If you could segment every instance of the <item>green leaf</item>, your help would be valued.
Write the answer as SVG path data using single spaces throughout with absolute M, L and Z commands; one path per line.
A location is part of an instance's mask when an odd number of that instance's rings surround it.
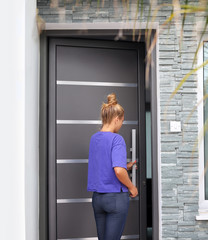
M 169 101 L 172 99 L 182 86 L 186 81 L 190 75 L 191 75 L 196 72 L 201 68 L 208 64 L 208 60 L 205 61 L 199 66 L 193 69 L 188 73 L 185 75 L 185 76 L 180 82 L 176 88 L 171 95 L 169 99 Z

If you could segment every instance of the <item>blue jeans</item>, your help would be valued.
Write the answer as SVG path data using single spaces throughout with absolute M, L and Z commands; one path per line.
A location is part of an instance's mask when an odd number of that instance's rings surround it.
M 125 224 L 129 206 L 129 193 L 127 192 L 109 193 L 99 193 L 95 192 L 93 193 L 92 202 L 97 229 L 98 239 L 101 240 L 120 240 Z

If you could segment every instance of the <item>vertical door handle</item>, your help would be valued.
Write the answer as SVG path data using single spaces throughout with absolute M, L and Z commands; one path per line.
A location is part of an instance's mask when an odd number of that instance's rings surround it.
M 132 161 L 133 163 L 136 159 L 136 129 L 132 129 Z M 136 187 L 136 165 L 134 164 L 132 168 L 132 182 Z

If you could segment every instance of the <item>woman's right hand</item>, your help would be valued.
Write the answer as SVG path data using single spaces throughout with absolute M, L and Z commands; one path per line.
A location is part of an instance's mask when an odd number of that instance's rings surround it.
M 134 198 L 135 197 L 138 195 L 138 190 L 134 185 L 130 188 L 129 189 L 130 193 L 130 197 Z
M 129 189 L 130 193 L 130 197 L 134 198 L 135 197 L 138 195 L 138 191 L 137 189 L 132 183 L 130 179 L 126 169 L 121 167 L 114 167 L 114 169 L 116 176 L 121 183 L 122 183 Z

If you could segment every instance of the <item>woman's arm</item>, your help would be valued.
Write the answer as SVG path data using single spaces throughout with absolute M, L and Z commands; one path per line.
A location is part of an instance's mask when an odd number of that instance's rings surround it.
M 127 163 L 127 169 L 128 171 L 132 169 L 133 165 L 136 164 L 136 160 L 133 162 L 131 162 Z M 136 168 L 137 170 L 137 165 Z
M 130 192 L 130 196 L 132 197 L 136 197 L 138 195 L 138 191 L 136 187 L 134 186 L 129 177 L 126 169 L 121 167 L 114 167 L 114 169 L 116 176 L 122 184 L 123 184 L 128 188 Z

